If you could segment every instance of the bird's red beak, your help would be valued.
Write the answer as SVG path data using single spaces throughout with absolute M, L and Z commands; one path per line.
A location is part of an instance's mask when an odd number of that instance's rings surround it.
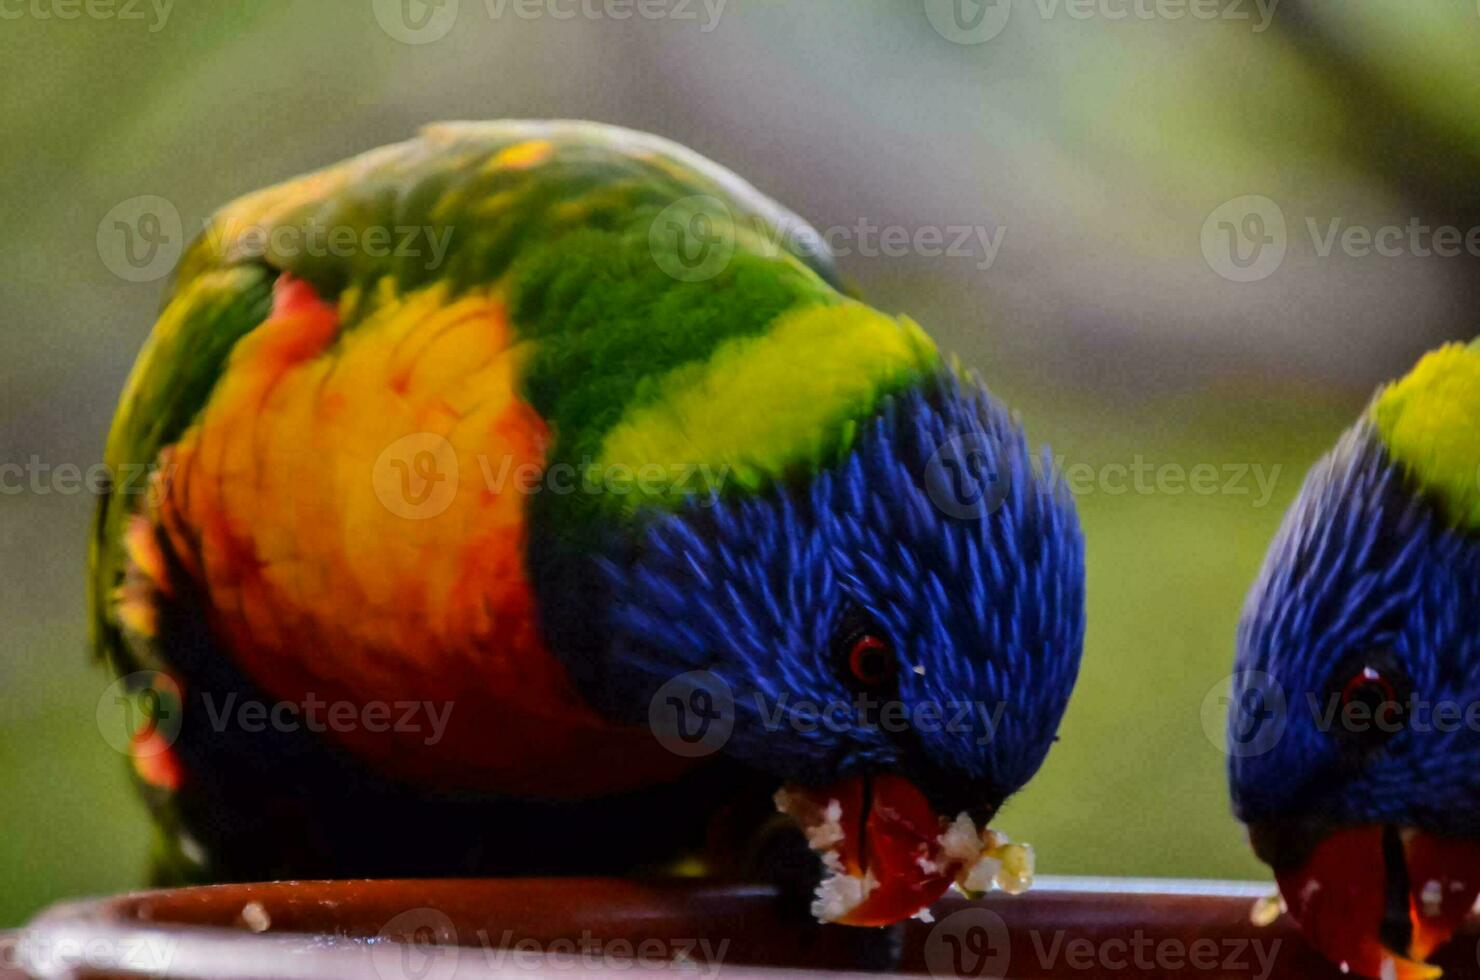
M 1312 947 L 1345 971 L 1369 978 L 1395 977 L 1399 980 L 1432 980 L 1442 971 L 1423 962 L 1440 946 L 1447 942 L 1468 916 L 1480 891 L 1480 841 L 1446 838 L 1390 826 L 1370 825 L 1337 830 L 1319 841 L 1301 866 L 1275 872 L 1286 906 Z
M 813 909 L 819 919 L 852 926 L 886 926 L 920 913 L 940 898 L 967 866 L 985 857 L 995 842 L 990 831 L 948 834 L 956 820 L 936 812 L 921 792 L 907 780 L 890 774 L 851 778 L 822 789 L 789 786 L 778 795 L 778 806 L 800 823 L 812 848 L 822 856 L 827 873 Z

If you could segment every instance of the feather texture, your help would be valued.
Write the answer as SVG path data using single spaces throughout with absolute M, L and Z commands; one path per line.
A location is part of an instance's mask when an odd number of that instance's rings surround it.
M 184 718 L 168 760 L 138 766 L 165 832 L 164 856 L 204 874 L 407 873 L 376 841 L 412 831 L 439 836 L 426 868 L 544 868 L 523 843 L 471 865 L 459 858 L 485 817 L 554 834 L 593 812 L 608 813 L 638 861 L 691 838 L 643 825 L 646 801 L 704 816 L 726 803 L 722 794 L 682 795 L 674 783 L 739 766 L 774 779 L 827 780 L 873 768 L 898 769 L 960 807 L 994 807 L 1029 778 L 1051 744 L 1078 667 L 1083 634 L 1083 546 L 1070 500 L 1040 473 L 1019 426 L 977 381 L 945 362 L 917 324 L 876 311 L 842 292 L 817 232 L 721 167 L 661 139 L 590 123 L 452 124 L 228 204 L 184 255 L 174 289 L 128 384 L 108 446 L 109 463 L 157 468 L 151 494 L 111 493 L 99 510 L 92 580 L 98 649 L 120 673 L 162 671 Z M 798 702 L 845 698 L 833 649 L 840 623 L 866 612 L 909 666 L 894 698 L 912 709 L 944 702 L 965 706 L 960 728 L 804 730 Z M 722 756 L 701 766 L 667 752 L 644 726 L 653 691 L 686 669 L 713 670 L 748 700 Z M 446 732 L 359 724 L 322 731 L 255 730 L 213 709 L 224 702 L 447 705 Z M 620 860 L 593 847 L 568 852 L 606 868 Z M 986 493 L 939 496 L 986 472 Z M 233 845 L 223 827 L 258 828 Z M 329 818 L 356 824 L 340 841 Z

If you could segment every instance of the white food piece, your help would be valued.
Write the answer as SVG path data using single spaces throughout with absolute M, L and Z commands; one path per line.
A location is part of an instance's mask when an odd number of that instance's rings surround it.
M 872 873 L 868 872 L 861 878 L 846 874 L 838 862 L 835 866 L 829 864 L 829 872 L 817 887 L 811 909 L 815 918 L 822 922 L 837 922 L 844 918 L 865 900 L 878 884 Z
M 1002 871 L 1002 862 L 984 854 L 974 865 L 970 865 L 958 878 L 959 887 L 968 894 L 979 894 L 992 891 Z
M 842 808 L 838 800 L 832 799 L 822 812 L 822 820 L 813 826 L 804 828 L 809 845 L 815 850 L 824 851 L 835 847 L 843 841 L 845 833 L 841 824 Z
M 263 905 L 255 900 L 245 904 L 241 912 L 241 919 L 253 933 L 262 933 L 270 929 L 271 921 L 269 915 Z
M 837 850 L 846 835 L 841 823 L 842 811 L 841 802 L 833 798 L 823 807 L 819 807 L 805 796 L 788 792 L 783 788 L 776 793 L 774 800 L 778 810 L 796 820 L 803 831 L 810 847 L 819 854 L 827 873 L 817 887 L 811 909 L 813 916 L 823 922 L 838 922 L 860 905 L 877 886 L 878 882 L 870 872 L 861 877 L 848 875 Z
M 939 838 L 942 856 L 947 861 L 970 866 L 979 860 L 983 851 L 983 838 L 970 816 L 962 811 Z
M 1034 873 L 1034 855 L 1030 846 L 1011 843 L 1007 836 L 989 828 L 978 829 L 969 814 L 960 813 L 939 839 L 942 861 L 959 865 L 960 869 L 955 882 L 957 888 L 969 896 L 976 896 L 996 889 L 1015 895 L 1027 891 L 1031 885 Z
M 805 796 L 790 793 L 784 788 L 777 791 L 773 799 L 778 811 L 793 818 L 802 829 L 811 848 L 820 852 L 833 849 L 844 840 L 845 832 L 841 824 L 842 810 L 840 801 L 833 799 L 828 802 L 825 808 L 820 808 Z
M 1423 909 L 1423 915 L 1430 918 L 1437 917 L 1442 913 L 1442 907 L 1443 891 L 1441 883 L 1437 880 L 1428 880 L 1422 890 L 1420 898 Z

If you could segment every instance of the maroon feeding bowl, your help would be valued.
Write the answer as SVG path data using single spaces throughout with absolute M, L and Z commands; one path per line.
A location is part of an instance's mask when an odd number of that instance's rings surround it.
M 892 932 L 817 925 L 786 907 L 771 887 L 692 880 L 543 879 L 291 882 L 213 886 L 141 893 L 58 905 L 6 940 L 3 962 L 15 975 L 54 978 L 150 977 L 396 980 L 470 980 L 521 976 L 789 976 L 805 969 L 835 975 L 885 972 L 943 977 L 1179 977 L 1318 980 L 1342 975 L 1308 950 L 1287 916 L 1265 927 L 1252 924 L 1251 908 L 1268 887 L 1247 884 L 1044 878 L 1024 896 L 995 895 L 975 902 L 952 896 L 935 907 L 933 923 L 915 920 Z M 1473 919 L 1436 960 L 1450 978 L 1480 976 L 1480 929 Z

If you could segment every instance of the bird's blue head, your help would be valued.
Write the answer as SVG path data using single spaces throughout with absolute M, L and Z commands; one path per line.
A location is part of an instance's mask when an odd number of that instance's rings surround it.
M 1228 729 L 1231 786 L 1235 812 L 1249 827 L 1253 847 L 1278 876 L 1287 904 L 1317 949 L 1360 974 L 1378 976 L 1389 959 L 1399 975 L 1422 975 L 1422 961 L 1470 910 L 1480 886 L 1480 539 L 1456 521 L 1469 490 L 1454 484 L 1453 443 L 1433 438 L 1434 420 L 1453 416 L 1436 411 L 1431 392 L 1418 399 L 1402 389 L 1411 379 L 1385 391 L 1369 412 L 1312 471 L 1277 536 L 1241 619 Z M 1465 464 L 1475 480 L 1477 460 Z
M 1239 631 L 1236 684 L 1229 720 L 1230 766 L 1234 804 L 1239 817 L 1249 823 L 1300 817 L 1331 823 L 1397 823 L 1447 834 L 1480 835 L 1480 710 L 1465 725 L 1431 717 L 1439 707 L 1480 705 L 1480 540 L 1450 527 L 1389 456 L 1369 422 L 1362 422 L 1314 470 L 1285 521 L 1247 605 Z
M 1084 630 L 1084 550 L 1073 503 L 1030 452 L 1021 428 L 977 380 L 944 370 L 884 399 L 855 423 L 849 450 L 832 464 L 789 475 L 756 492 L 717 495 L 650 524 L 634 554 L 608 565 L 610 652 L 621 666 L 620 699 L 667 717 L 671 737 L 687 736 L 817 798 L 821 813 L 837 799 L 845 838 L 857 846 L 866 820 L 873 840 L 885 842 L 891 830 L 878 821 L 898 817 L 896 853 L 846 854 L 851 871 L 879 878 L 890 861 L 908 863 L 911 888 L 920 884 L 920 858 L 938 860 L 940 824 L 964 812 L 981 825 L 1037 771 L 1053 741 L 1077 674 Z M 912 913 L 930 901 L 888 897 L 880 886 L 865 918 L 883 921 Z

